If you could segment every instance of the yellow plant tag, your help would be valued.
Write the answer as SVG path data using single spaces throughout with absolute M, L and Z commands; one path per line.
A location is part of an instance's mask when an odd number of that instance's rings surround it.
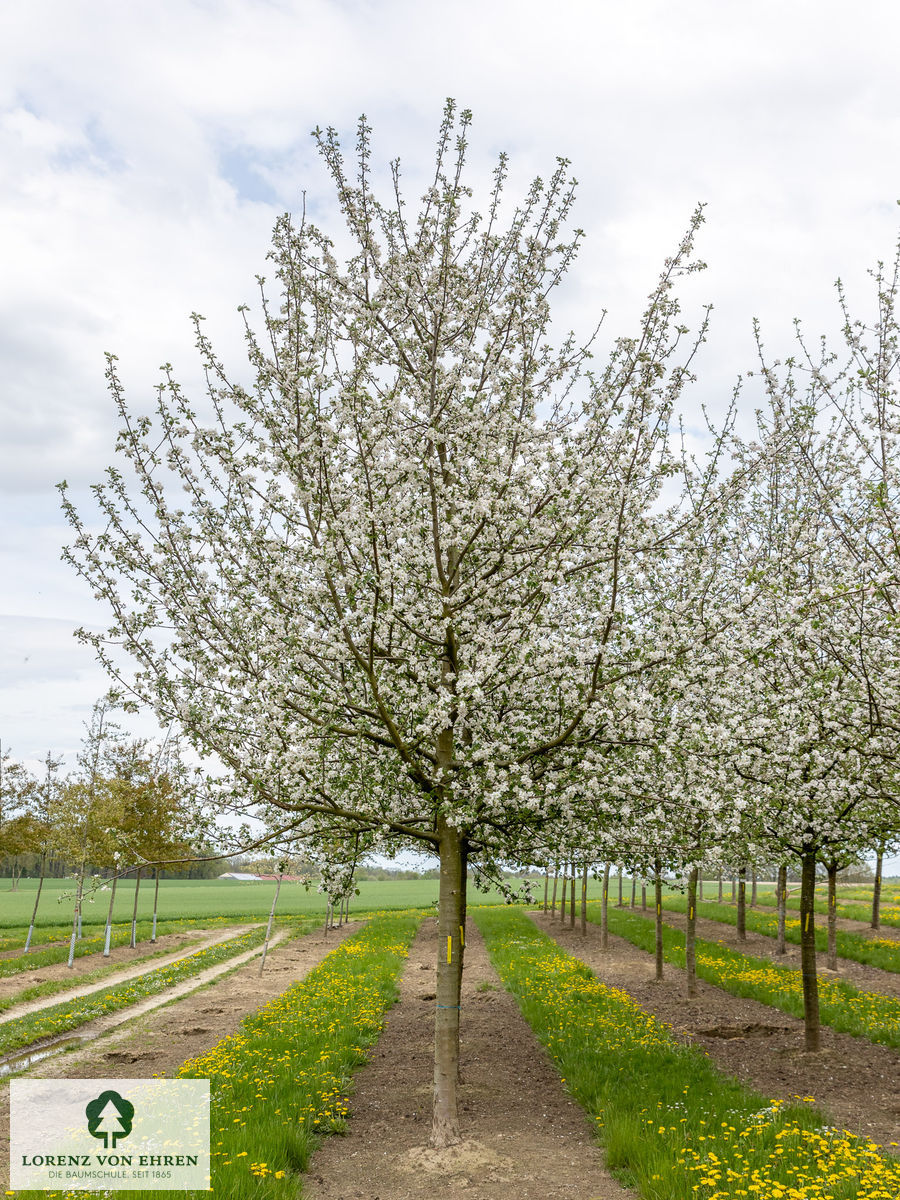
M 447 963 L 451 965 L 452 959 L 452 937 L 448 935 L 447 940 Z

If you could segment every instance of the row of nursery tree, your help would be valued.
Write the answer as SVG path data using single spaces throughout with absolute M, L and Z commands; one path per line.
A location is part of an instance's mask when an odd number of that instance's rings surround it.
M 544 873 L 543 911 L 555 916 L 559 898 L 559 917 L 574 929 L 579 911 L 581 934 L 586 935 L 588 882 L 590 874 L 602 879 L 600 922 L 602 950 L 609 949 L 608 916 L 612 864 L 598 865 L 573 860 L 555 864 Z M 838 877 L 861 877 L 872 884 L 870 928 L 874 931 L 881 929 L 881 861 L 880 856 L 874 873 L 863 874 L 856 863 L 836 873 L 831 863 L 819 872 L 827 881 L 827 918 L 826 963 L 829 971 L 838 971 L 837 923 Z M 696 994 L 696 951 L 697 905 L 710 897 L 704 894 L 704 883 L 709 873 L 704 864 L 693 868 L 681 882 L 686 892 L 685 973 L 686 997 L 691 1000 Z M 657 982 L 663 979 L 664 946 L 663 933 L 663 898 L 666 888 L 679 888 L 679 880 L 667 878 L 661 869 L 649 880 L 630 877 L 630 908 L 636 908 L 639 886 L 641 912 L 648 912 L 648 884 L 653 890 L 653 908 L 655 915 L 655 957 Z M 775 955 L 786 954 L 789 883 L 804 881 L 801 861 L 791 866 L 783 861 L 775 873 L 777 878 L 763 903 L 773 900 L 776 913 Z M 747 941 L 747 911 L 760 903 L 756 870 L 745 865 L 731 868 L 730 901 L 735 907 L 735 924 L 738 941 Z M 805 1028 L 807 1049 L 818 1049 L 819 1020 L 817 1007 L 811 1011 L 807 1005 Z M 625 867 L 618 865 L 616 907 L 623 908 L 628 903 Z M 720 905 L 726 898 L 726 878 L 721 868 L 713 883 L 717 890 L 716 899 Z M 800 919 L 815 931 L 814 910 L 801 907 Z M 815 955 L 813 959 L 813 1000 L 816 986 Z
M 342 218 L 328 234 L 305 217 L 278 219 L 271 254 L 275 290 L 261 278 L 258 315 L 241 306 L 249 364 L 230 372 L 194 314 L 206 395 L 189 396 L 165 365 L 152 411 L 128 398 L 114 355 L 106 374 L 120 424 L 116 461 L 94 493 L 98 511 L 79 509 L 62 486 L 73 537 L 67 556 L 111 615 L 106 634 L 83 633 L 115 675 L 122 648 L 135 660 L 131 694 L 220 764 L 219 811 L 308 850 L 337 898 L 361 853 L 421 849 L 440 859 L 434 1139 L 439 1146 L 458 1139 L 456 1080 L 467 881 L 499 878 L 508 863 L 623 862 L 642 878 L 695 877 L 700 863 L 799 865 L 808 1045 L 817 1045 L 813 892 L 818 864 L 829 871 L 898 845 L 897 737 L 900 720 L 900 432 L 897 270 L 875 269 L 872 316 L 857 320 L 839 289 L 843 338 L 834 348 L 799 337 L 793 358 L 770 359 L 758 330 L 759 362 L 695 457 L 684 446 L 677 415 L 713 329 L 708 308 L 688 322 L 676 296 L 680 280 L 703 267 L 694 252 L 704 213 L 696 211 L 631 333 L 607 337 L 605 322 L 584 338 L 553 332 L 550 301 L 574 261 L 584 234 L 569 227 L 576 186 L 565 160 L 510 201 L 507 157 L 500 156 L 480 215 L 465 175 L 471 115 L 448 103 L 420 204 L 406 202 L 398 164 L 376 166 L 367 121 L 360 120 L 355 168 L 348 168 L 335 130 L 314 132 Z
M 129 874 L 136 878 L 132 939 L 134 943 L 138 895 L 142 876 L 152 876 L 158 888 L 159 876 L 201 870 L 213 862 L 197 846 L 206 838 L 204 814 L 193 773 L 185 766 L 176 741 L 167 738 L 155 748 L 148 740 L 128 738 L 111 718 L 111 704 L 105 699 L 96 705 L 74 771 L 61 774 L 62 759 L 48 752 L 38 775 L 0 749 L 0 861 L 8 864 L 9 890 L 16 891 L 25 868 L 38 881 L 25 948 L 29 950 L 40 907 L 45 878 L 70 878 L 73 902 L 72 948 L 82 933 L 82 916 L 85 900 L 94 901 L 102 880 L 108 903 L 106 954 L 118 879 Z

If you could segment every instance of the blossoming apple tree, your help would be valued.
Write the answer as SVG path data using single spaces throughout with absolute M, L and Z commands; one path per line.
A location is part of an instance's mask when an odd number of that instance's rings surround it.
M 575 189 L 564 160 L 515 206 L 506 201 L 507 161 L 499 158 L 484 217 L 472 209 L 464 174 L 470 116 L 447 102 L 432 177 L 416 212 L 406 209 L 396 162 L 383 199 L 373 183 L 370 129 L 360 120 L 355 176 L 347 170 L 335 131 L 315 132 L 334 185 L 352 250 L 341 259 L 331 238 L 307 219 L 277 221 L 271 253 L 278 297 L 261 281 L 260 329 L 243 309 L 252 383 L 233 382 L 195 315 L 197 345 L 207 379 L 206 418 L 165 366 L 154 419 L 133 410 L 111 355 L 107 379 L 120 416 L 119 459 L 96 490 L 99 533 L 64 499 L 75 534 L 69 557 L 114 615 L 106 635 L 91 639 L 114 675 L 108 644 L 123 645 L 137 664 L 129 689 L 231 772 L 234 802 L 251 795 L 253 817 L 272 833 L 323 849 L 343 838 L 345 862 L 356 847 L 419 846 L 440 858 L 440 950 L 436 1001 L 434 1139 L 438 1146 L 456 1141 L 459 1008 L 468 863 L 514 856 L 546 822 L 571 819 L 568 797 L 586 749 L 616 741 L 606 696 L 628 678 L 655 667 L 658 656 L 637 654 L 627 618 L 641 565 L 672 535 L 659 493 L 679 465 L 669 446 L 669 420 L 700 336 L 686 340 L 673 287 L 681 273 L 695 269 L 692 244 L 699 213 L 658 281 L 635 336 L 617 340 L 598 367 L 573 335 L 551 343 L 550 298 L 574 260 L 582 233 L 565 233 Z

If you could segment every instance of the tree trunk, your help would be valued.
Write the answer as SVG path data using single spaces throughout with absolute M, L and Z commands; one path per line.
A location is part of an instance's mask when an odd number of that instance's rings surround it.
M 815 892 L 816 855 L 814 851 L 806 851 L 801 856 L 800 918 L 801 924 L 801 968 L 804 1004 L 805 1050 L 818 1051 L 820 1047 L 819 998 L 816 965 L 815 924 L 815 914 L 814 910 Z
M 747 872 L 746 867 L 741 867 L 739 871 L 737 894 L 737 936 L 739 941 L 746 941 L 746 876 Z
M 604 864 L 601 903 L 601 949 L 604 950 L 608 949 L 608 889 L 610 869 L 610 863 Z
M 873 930 L 880 930 L 880 906 L 882 883 L 883 851 L 879 849 L 876 859 L 876 868 L 873 888 L 871 926 Z
M 276 888 L 273 898 L 267 925 L 262 954 L 259 973 L 262 974 L 265 963 L 270 940 L 273 921 L 282 882 L 282 874 L 278 873 Z
M 621 909 L 624 907 L 623 898 L 623 869 L 620 865 L 618 869 L 618 896 L 617 907 Z
M 723 876 L 721 871 L 718 876 L 718 903 L 723 903 Z
M 731 902 L 732 904 L 736 903 L 737 891 L 737 878 L 733 876 L 731 882 Z
M 631 904 L 630 906 L 632 910 L 636 908 L 636 876 L 632 873 L 631 886 Z
M 139 891 L 142 868 L 137 868 L 136 882 L 131 929 L 130 948 L 136 948 L 136 929 Z
M 642 903 L 641 905 L 643 913 L 647 911 L 647 892 L 646 883 L 642 882 L 641 893 L 641 897 Z
M 76 895 L 75 908 L 73 914 L 73 923 L 67 963 L 68 968 L 73 969 L 75 944 L 80 920 L 83 888 L 84 864 L 82 864 L 82 868 L 79 875 Z
M 586 861 L 583 868 L 581 895 L 580 929 L 582 937 L 586 937 L 587 927 L 587 903 L 588 873 L 589 869 Z
M 463 975 L 465 955 L 465 936 L 467 917 L 468 869 L 468 859 L 469 847 L 466 841 L 462 839 L 461 848 L 461 877 L 462 881 L 459 910 L 459 935 L 460 939 L 459 954 L 459 966 L 457 980 L 457 1004 L 461 1005 L 461 988 Z
M 155 871 L 155 885 L 152 924 L 152 928 L 151 943 L 155 943 L 157 939 L 157 923 L 158 905 L 159 883 L 159 868 L 157 867 Z
M 786 952 L 786 920 L 787 880 L 787 865 L 781 865 L 778 870 L 776 887 L 777 893 L 777 931 L 776 954 L 783 956 Z
M 113 917 L 114 904 L 118 875 L 113 876 L 111 893 L 108 910 L 105 933 L 105 942 L 103 956 L 110 957 L 111 936 L 111 932 Z
M 836 933 L 837 935 L 836 891 L 838 864 L 833 861 L 827 865 L 827 880 L 828 884 L 827 903 L 827 954 L 826 963 L 827 969 L 834 972 L 838 971 Z
M 662 981 L 664 956 L 663 941 L 662 900 L 662 887 L 661 868 L 659 863 L 656 864 L 655 889 L 655 977 L 657 981 Z
M 554 919 L 556 914 L 557 895 L 559 875 L 558 868 L 558 864 L 554 864 L 554 870 L 552 894 L 550 914 L 552 919 Z
M 33 935 L 41 892 L 44 879 L 45 857 L 42 853 L 40 861 L 40 873 L 38 886 L 30 924 L 23 952 L 25 954 L 29 953 L 30 946 Z
M 685 957 L 687 992 L 688 999 L 697 995 L 696 976 L 696 914 L 698 871 L 695 867 L 691 872 L 688 878 L 687 891 L 687 915 L 685 945 Z
M 564 861 L 562 865 L 561 882 L 560 911 L 560 920 L 563 926 L 565 924 L 566 914 L 567 884 L 568 876 L 567 877 L 568 864 Z
M 549 880 L 549 865 L 545 871 L 544 878 L 545 887 L 544 888 L 543 911 L 545 914 L 548 910 Z
M 432 1142 L 437 1149 L 456 1144 L 460 1137 L 457 1097 L 459 1062 L 459 1027 L 465 904 L 464 845 L 458 830 L 450 826 L 442 816 L 438 822 L 440 869 L 438 916 L 439 943 L 437 969 L 433 1117 Z
M 751 897 L 750 906 L 753 910 L 757 907 L 758 885 L 757 872 L 754 865 L 751 872 Z
M 570 928 L 574 930 L 576 922 L 576 892 L 577 870 L 576 862 L 573 857 L 571 864 L 570 899 Z

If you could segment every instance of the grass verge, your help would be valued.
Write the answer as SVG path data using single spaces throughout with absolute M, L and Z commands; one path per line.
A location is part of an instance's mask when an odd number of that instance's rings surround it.
M 836 907 L 837 917 L 868 923 L 871 918 L 871 906 L 843 900 L 839 897 Z M 900 903 L 895 902 L 883 904 L 880 911 L 880 921 L 882 925 L 900 928 Z M 760 893 L 757 904 L 767 907 L 775 907 L 777 902 L 774 893 Z M 827 915 L 827 899 L 819 899 L 815 900 L 815 912 Z M 799 894 L 787 898 L 787 909 L 799 910 L 800 905 Z
M 719 944 L 698 938 L 696 944 L 697 976 L 734 995 L 750 998 L 798 1017 L 804 1016 L 801 971 L 730 950 Z M 862 991 L 843 981 L 819 978 L 820 1021 L 823 1025 L 900 1050 L 900 1000 L 877 993 Z M 609 930 L 649 953 L 654 953 L 655 933 L 653 919 L 619 910 L 609 909 Z M 685 964 L 683 931 L 663 925 L 664 960 L 682 968 Z M 599 924 L 599 912 L 588 910 L 588 920 Z
M 147 953 L 124 962 L 110 962 L 91 970 L 75 972 L 63 978 L 43 981 L 6 996 L 0 996 L 0 1014 L 13 1007 L 53 994 L 91 984 L 111 974 L 169 955 L 188 950 L 190 942 L 180 947 L 150 950 Z
M 729 1200 L 744 1196 L 761 1200 L 892 1200 L 900 1194 L 900 1164 L 867 1140 L 825 1127 L 818 1113 L 804 1105 L 785 1107 L 754 1092 L 718 1072 L 702 1052 L 677 1042 L 669 1029 L 620 991 L 603 985 L 585 965 L 563 951 L 517 910 L 481 910 L 474 914 L 493 963 L 506 987 L 514 994 L 526 1019 L 555 1061 L 570 1092 L 593 1118 L 610 1167 L 622 1182 L 637 1189 L 643 1200 Z
M 895 973 L 900 973 L 900 940 L 874 937 L 838 930 L 836 935 L 837 951 L 840 957 Z M 697 904 L 697 916 L 735 926 L 737 922 L 737 910 L 729 905 L 703 901 Z M 747 908 L 746 913 L 746 928 L 768 937 L 777 937 L 777 916 Z M 663 899 L 664 910 L 685 913 L 687 908 L 686 896 L 668 896 Z M 786 941 L 800 945 L 800 920 L 788 918 L 786 922 L 785 935 Z M 815 931 L 817 949 L 824 954 L 827 949 L 827 928 L 818 924 Z

